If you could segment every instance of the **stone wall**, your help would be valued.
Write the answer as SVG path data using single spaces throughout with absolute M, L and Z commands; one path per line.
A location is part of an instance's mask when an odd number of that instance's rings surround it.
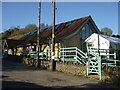
M 82 76 L 86 76 L 86 67 L 87 66 L 76 63 L 68 61 L 67 62 L 57 61 L 56 61 L 55 65 L 56 63 L 55 67 L 56 65 L 56 71 L 67 73 L 69 73 L 75 75 Z M 43 68 L 47 68 L 45 69 L 51 70 L 51 65 L 52 67 L 51 61 L 43 60 L 41 62 L 41 67 Z M 23 58 L 23 63 L 27 65 L 34 66 L 35 66 L 34 62 L 35 64 L 34 60 L 31 60 L 31 64 L 28 58 Z
M 104 67 L 106 68 L 102 68 L 102 78 L 103 82 L 109 82 L 117 85 L 120 86 L 120 67 L 115 67 L 117 68 L 113 67 Z
M 56 68 L 56 71 L 67 73 L 74 75 L 85 77 L 86 77 L 86 70 L 86 65 L 83 65 L 76 63 L 68 61 L 70 62 L 67 61 L 67 62 L 56 61 L 56 66 L 55 64 Z M 115 84 L 120 84 L 119 79 L 120 81 L 120 68 L 114 68 L 108 67 L 106 68 L 102 68 L 102 81 L 106 82 L 117 83 Z M 42 60 L 41 63 L 41 67 L 46 69 L 51 70 L 51 61 Z M 25 59 L 23 60 L 24 62 L 22 63 L 33 66 L 35 65 L 29 63 L 28 60 L 30 59 Z M 87 77 L 92 78 L 100 79 L 99 78 L 99 76 L 97 75 L 91 75 L 87 76 Z
M 56 71 L 67 73 L 68 73 L 75 75 L 79 75 L 77 76 L 81 75 L 79 76 L 85 76 L 86 74 L 86 66 L 85 65 L 81 65 L 76 63 L 70 62 L 64 62 L 56 61 L 56 66 L 55 64 L 56 68 Z M 41 63 L 42 67 L 47 68 L 49 70 L 51 70 L 51 61 L 42 61 Z
M 77 75 L 80 76 L 78 75 L 82 76 L 80 75 L 85 76 L 86 74 L 86 66 L 78 64 L 71 62 L 56 62 L 56 70 L 61 71 L 67 73 L 74 74 L 72 75 Z

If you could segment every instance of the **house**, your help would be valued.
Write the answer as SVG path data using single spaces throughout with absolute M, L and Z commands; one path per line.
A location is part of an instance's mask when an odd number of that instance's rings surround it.
M 87 38 L 94 33 L 100 33 L 100 32 L 96 25 L 91 16 L 86 16 L 88 17 L 83 17 L 79 19 L 77 19 L 70 21 L 62 23 L 55 25 L 55 48 L 70 47 L 76 47 L 83 51 L 86 51 L 85 47 L 86 47 L 85 43 L 85 39 Z M 50 27 L 48 28 L 42 29 L 40 32 L 40 45 L 42 46 L 42 50 L 40 50 L 44 52 L 51 48 L 51 39 L 52 27 Z M 16 44 L 16 47 L 31 46 L 36 46 L 37 38 L 37 31 L 35 31 L 27 34 L 19 40 L 19 44 Z
M 86 38 L 87 38 L 94 33 L 100 33 L 99 30 L 91 17 L 92 16 L 88 16 L 86 17 L 82 17 L 84 18 L 77 19 L 63 23 L 61 23 L 57 25 L 55 25 L 55 41 L 57 44 L 58 42 L 60 46 L 63 47 L 77 47 L 82 50 L 84 51 L 84 43 Z M 51 33 L 52 27 L 50 27 L 48 28 L 42 29 L 40 33 L 40 44 L 42 45 L 46 45 L 44 44 L 50 45 L 51 43 Z M 22 46 L 26 45 L 26 46 L 30 44 L 36 45 L 37 31 L 33 32 L 32 32 L 27 35 L 26 35 L 19 40 L 22 40 L 21 44 L 16 46 Z
M 8 51 L 8 54 L 15 54 L 14 51 L 18 52 L 17 51 L 17 47 L 15 47 L 19 44 L 19 40 L 10 39 L 6 39 L 3 44 L 3 47 L 4 51 Z

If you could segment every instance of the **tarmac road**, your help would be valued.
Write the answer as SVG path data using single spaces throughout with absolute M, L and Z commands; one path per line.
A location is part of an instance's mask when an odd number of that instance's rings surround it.
M 112 85 L 104 84 L 99 82 L 98 80 L 94 79 L 87 78 L 75 76 L 72 75 L 59 72 L 54 72 L 46 70 L 42 70 L 39 68 L 23 65 L 23 64 L 7 60 L 3 60 L 2 63 L 2 75 L 1 73 L 2 80 L 1 78 L 2 82 L 2 86 L 3 90 L 5 88 L 61 88 L 59 89 L 68 88 L 74 88 L 72 89 L 81 88 L 118 88 Z

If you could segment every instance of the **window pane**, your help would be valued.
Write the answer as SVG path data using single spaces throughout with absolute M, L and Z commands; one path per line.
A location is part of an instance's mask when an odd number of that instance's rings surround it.
M 90 34 L 91 36 L 93 32 L 90 28 Z
M 86 30 L 85 32 L 85 27 L 83 27 L 82 30 L 82 40 L 85 40 L 86 36 L 85 34 Z
M 90 29 L 87 23 L 86 26 L 86 37 L 87 39 L 90 35 L 89 30 L 90 32 Z

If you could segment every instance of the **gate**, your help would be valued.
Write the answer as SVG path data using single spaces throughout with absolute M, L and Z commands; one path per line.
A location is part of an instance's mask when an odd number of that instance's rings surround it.
M 120 67 L 120 60 L 116 60 L 116 54 L 114 50 L 108 49 L 98 49 L 100 50 L 90 47 L 93 45 L 90 43 L 86 43 L 87 47 L 87 54 L 88 58 L 87 67 L 87 75 L 92 74 L 98 74 L 99 76 L 100 81 L 102 78 L 102 67 L 106 66 L 106 67 L 110 66 L 108 67 Z

